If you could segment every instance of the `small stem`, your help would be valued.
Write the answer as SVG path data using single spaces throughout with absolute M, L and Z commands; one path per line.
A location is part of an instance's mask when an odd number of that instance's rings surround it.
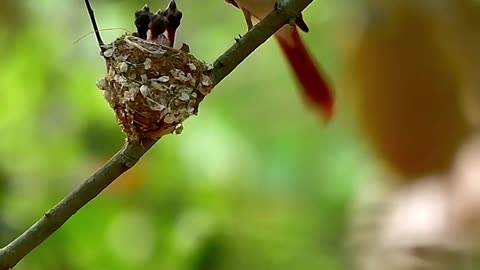
M 103 50 L 104 43 L 100 35 L 100 34 L 96 21 L 94 13 L 94 11 L 91 6 L 89 0 L 85 0 L 85 4 L 90 17 L 91 21 L 96 37 L 100 50 Z

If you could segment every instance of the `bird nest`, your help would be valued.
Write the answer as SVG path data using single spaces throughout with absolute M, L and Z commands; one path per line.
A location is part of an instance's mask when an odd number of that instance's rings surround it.
M 215 85 L 209 76 L 212 66 L 202 61 L 197 59 L 186 50 L 179 50 L 132 36 L 124 35 L 102 49 L 102 54 L 106 60 L 107 70 L 107 76 L 97 81 L 97 86 L 104 91 L 105 98 L 115 112 L 118 121 L 129 142 L 137 142 L 144 138 L 157 139 L 163 135 L 181 130 L 182 122 L 191 116 L 197 114 L 199 104 Z

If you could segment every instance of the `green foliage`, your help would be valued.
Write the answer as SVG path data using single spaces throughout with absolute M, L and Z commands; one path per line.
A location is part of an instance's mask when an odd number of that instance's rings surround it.
M 20 263 L 16 269 L 73 269 L 190 269 L 194 270 L 237 269 L 340 269 L 343 261 L 342 244 L 347 204 L 352 192 L 354 175 L 359 171 L 359 151 L 349 125 L 342 116 L 327 127 L 305 106 L 275 43 L 271 41 L 261 47 L 215 90 L 202 105 L 199 115 L 187 121 L 182 135 L 166 137 L 131 171 L 75 216 L 57 233 Z M 46 1 L 7 1 L 5 14 L 16 14 L 24 21 L 0 20 L 0 83 L 1 87 L 0 110 L 0 207 L 0 243 L 6 244 L 32 223 L 75 186 L 101 166 L 123 143 L 123 137 L 117 126 L 112 112 L 95 86 L 95 80 L 103 76 L 105 70 L 93 34 L 74 44 L 75 40 L 92 30 L 82 1 Z M 211 62 L 232 44 L 234 37 L 245 31 L 242 14 L 221 1 L 177 1 L 185 15 L 178 42 L 187 42 L 196 56 Z M 316 0 L 304 14 L 312 32 L 304 37 L 314 56 L 331 76 L 335 76 L 334 44 L 327 42 L 327 30 L 338 11 L 333 3 Z M 133 11 L 144 4 L 138 1 L 92 1 L 101 28 L 119 27 L 133 30 Z M 102 31 L 105 41 L 111 41 L 123 31 Z M 166 1 L 150 1 L 153 8 L 166 5 Z

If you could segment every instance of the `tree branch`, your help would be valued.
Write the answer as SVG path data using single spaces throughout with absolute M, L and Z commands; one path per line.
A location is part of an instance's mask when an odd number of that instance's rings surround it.
M 214 62 L 213 76 L 214 83 L 217 84 L 229 74 L 245 59 L 257 48 L 261 45 L 278 30 L 283 26 L 288 23 L 310 4 L 314 1 L 312 0 L 285 0 L 283 3 L 278 5 L 276 10 L 272 12 L 255 26 L 234 44 Z
M 94 198 L 120 175 L 135 165 L 138 160 L 156 143 L 151 139 L 150 141 L 144 141 L 140 144 L 126 145 L 116 154 L 100 169 L 64 198 L 57 205 L 42 216 L 39 220 L 20 236 L 8 245 L 0 250 L 0 269 L 8 269 L 12 267 L 59 228 L 72 216 L 81 208 Z
M 63 199 L 20 236 L 0 250 L 0 270 L 10 269 L 57 230 L 72 216 L 79 210 L 98 195 L 117 178 L 136 164 L 139 159 L 158 141 L 154 140 L 144 140 L 134 144 L 128 143 L 102 167 Z M 281 5 L 240 39 L 214 62 L 214 68 L 211 74 L 216 85 L 229 74 L 247 57 L 279 29 L 307 7 L 314 0 L 288 0 Z M 89 13 L 94 23 L 93 10 L 89 7 Z M 102 45 L 101 38 L 97 37 L 100 46 Z

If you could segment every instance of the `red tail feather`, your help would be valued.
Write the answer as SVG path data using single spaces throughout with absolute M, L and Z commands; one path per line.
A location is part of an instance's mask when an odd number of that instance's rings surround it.
M 288 28 L 289 36 L 285 35 L 285 31 L 277 36 L 280 46 L 286 57 L 291 67 L 303 89 L 303 93 L 309 102 L 318 109 L 326 121 L 330 119 L 333 113 L 334 101 L 334 97 L 332 92 L 329 87 L 327 82 L 324 77 L 317 68 L 316 65 L 304 45 L 296 28 Z

